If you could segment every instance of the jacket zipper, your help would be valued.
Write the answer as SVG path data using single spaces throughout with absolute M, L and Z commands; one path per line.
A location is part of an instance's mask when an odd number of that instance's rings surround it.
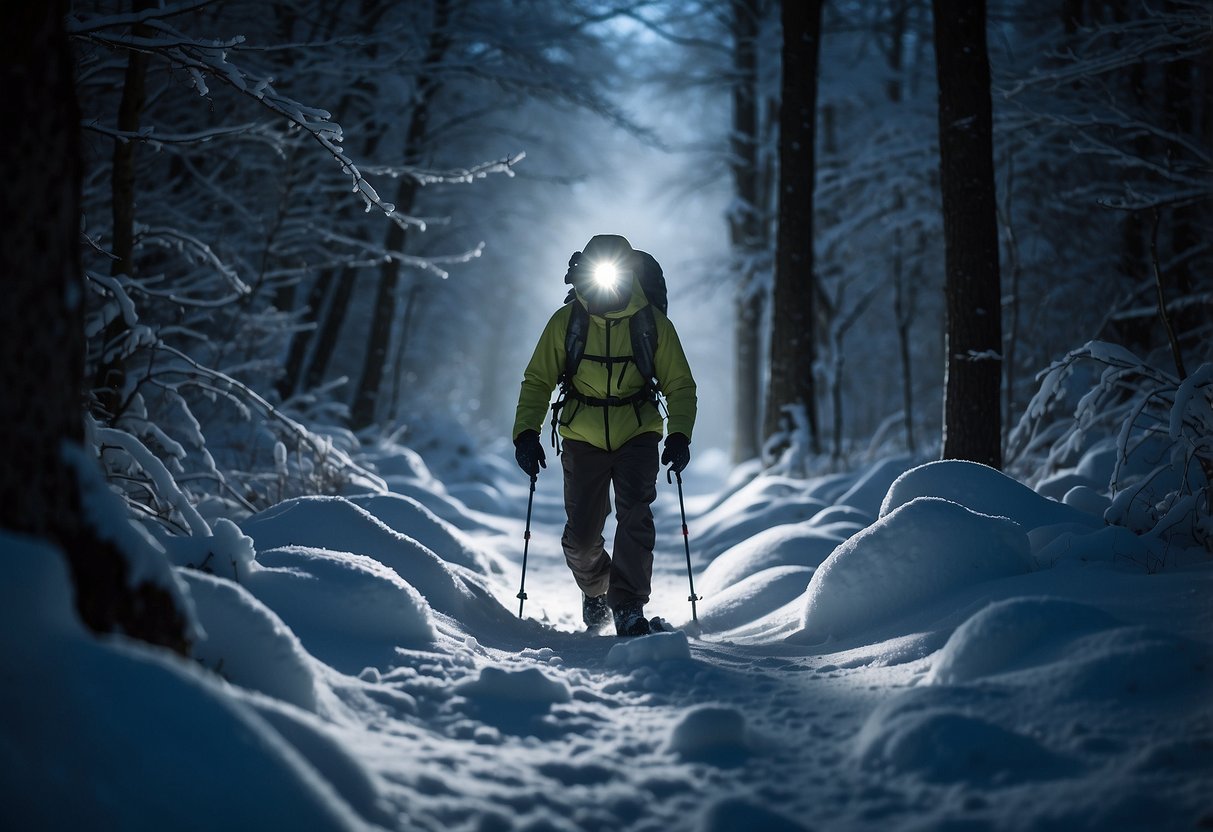
M 606 317 L 606 344 L 605 353 L 607 373 L 606 396 L 608 399 L 611 394 L 611 377 L 612 373 L 611 354 L 611 328 L 614 320 Z M 604 434 L 606 449 L 609 453 L 612 449 L 610 440 L 609 423 L 609 406 L 602 407 L 604 422 Z

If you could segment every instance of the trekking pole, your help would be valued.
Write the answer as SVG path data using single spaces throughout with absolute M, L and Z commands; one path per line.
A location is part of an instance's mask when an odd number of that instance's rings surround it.
M 522 567 L 522 574 L 519 592 L 516 596 L 519 600 L 519 618 L 523 617 L 523 606 L 527 597 L 525 590 L 525 581 L 529 544 L 531 536 L 530 528 L 533 503 L 536 486 L 537 475 L 531 475 L 530 480 L 530 486 L 524 536 L 524 549 Z
M 685 512 L 685 504 L 683 494 L 681 473 L 669 468 L 667 472 L 667 482 L 671 482 L 671 471 L 677 479 L 677 484 L 682 527 L 682 533 L 684 540 L 690 594 L 688 599 L 691 604 L 693 621 L 697 622 L 697 616 L 696 601 L 703 599 L 696 594 L 694 589 L 689 541 L 689 534 Z

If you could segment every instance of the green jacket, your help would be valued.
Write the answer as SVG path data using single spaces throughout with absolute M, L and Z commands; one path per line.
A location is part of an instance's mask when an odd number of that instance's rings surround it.
M 524 373 L 512 435 L 513 439 L 526 430 L 542 431 L 549 414 L 549 401 L 566 362 L 565 337 L 571 312 L 571 303 L 559 308 L 546 325 Z M 663 433 L 662 417 L 653 403 L 606 407 L 591 406 L 570 398 L 561 413 L 559 433 L 563 438 L 583 441 L 605 450 L 614 450 L 639 434 L 649 432 Z M 668 412 L 668 431 L 691 437 L 697 408 L 696 384 L 674 327 L 666 315 L 653 308 L 657 331 L 657 347 L 653 365 Z M 629 318 L 649 302 L 635 280 L 631 300 L 623 309 L 601 315 L 590 315 L 585 354 L 619 357 L 632 355 Z M 582 360 L 573 379 L 573 388 L 590 398 L 626 397 L 644 388 L 644 380 L 632 361 L 609 370 L 607 364 L 588 358 Z M 579 296 L 573 303 L 584 303 Z

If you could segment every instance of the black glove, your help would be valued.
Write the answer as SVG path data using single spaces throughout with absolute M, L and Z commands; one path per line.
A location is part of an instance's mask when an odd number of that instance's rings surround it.
M 681 433 L 672 433 L 666 438 L 663 452 L 660 460 L 661 464 L 669 464 L 674 473 L 679 473 L 686 468 L 690 461 L 689 438 Z
M 536 477 L 541 467 L 546 469 L 546 458 L 538 432 L 533 430 L 525 430 L 514 441 L 516 452 L 516 461 L 520 468 L 530 477 Z

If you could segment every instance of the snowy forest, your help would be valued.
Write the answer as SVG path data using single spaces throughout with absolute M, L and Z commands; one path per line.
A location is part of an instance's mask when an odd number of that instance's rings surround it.
M 1198 0 L 42 0 L 9 4 L 1 94 L 8 102 L 0 371 L 7 389 L 0 510 L 0 827 L 11 829 L 551 830 L 1195 830 L 1213 825 L 1213 11 Z M 554 317 L 581 302 L 577 259 L 597 235 L 621 235 L 661 264 L 671 323 L 693 376 L 689 425 L 650 367 L 645 392 L 671 406 L 652 512 L 646 635 L 595 629 L 570 551 L 577 475 L 559 406 L 538 426 L 547 466 L 528 478 L 522 399 Z M 603 535 L 607 553 L 629 544 L 632 510 L 617 475 Z M 610 315 L 606 318 L 606 394 L 585 406 L 613 408 Z

